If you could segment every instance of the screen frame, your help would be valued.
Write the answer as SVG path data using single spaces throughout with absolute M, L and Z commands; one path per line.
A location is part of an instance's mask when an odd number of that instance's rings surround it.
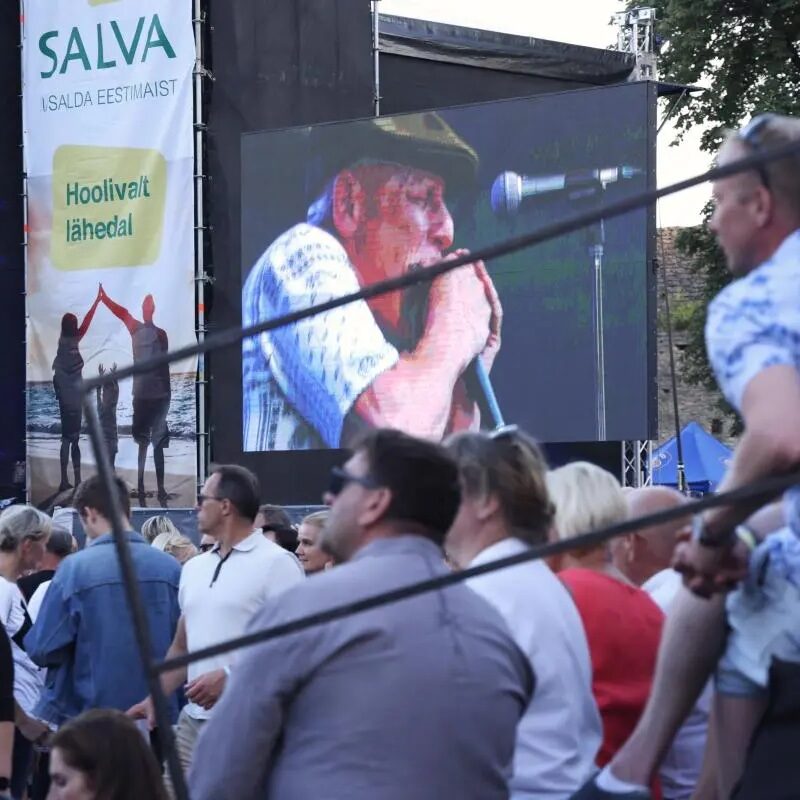
M 274 503 L 288 505 L 301 505 L 318 502 L 331 468 L 347 459 L 348 451 L 339 449 L 251 452 L 244 452 L 242 446 L 242 393 L 240 352 L 233 358 L 227 352 L 211 358 L 209 371 L 211 410 L 209 424 L 211 456 L 214 463 L 238 463 L 251 469 L 259 478 L 263 497 Z M 657 233 L 655 208 L 651 205 L 646 214 L 646 355 L 647 439 L 657 438 L 657 416 L 656 321 L 657 307 L 655 262 Z M 645 111 L 647 136 L 645 185 L 648 190 L 656 187 L 657 83 L 645 81 L 556 92 L 540 92 L 491 102 L 496 103 L 583 92 L 631 91 L 635 94 L 641 92 Z M 230 264 L 226 269 L 224 297 L 216 286 L 212 319 L 216 329 L 241 325 L 241 264 Z M 586 441 L 558 445 L 559 451 L 571 453 L 569 460 L 597 460 L 598 441 Z M 240 155 L 246 151 L 245 140 L 264 131 L 242 133 Z M 471 103 L 439 108 L 456 108 L 482 106 L 487 103 Z M 307 126 L 284 126 L 270 131 L 285 130 Z M 604 462 L 608 462 L 609 450 L 602 448 Z M 342 120 L 321 125 L 341 125 Z M 606 442 L 608 446 L 620 446 L 619 442 Z M 411 113 L 434 109 L 420 109 Z

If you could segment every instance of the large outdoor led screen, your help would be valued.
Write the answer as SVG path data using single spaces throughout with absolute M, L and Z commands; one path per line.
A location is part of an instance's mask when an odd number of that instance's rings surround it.
M 243 348 L 243 449 L 249 452 L 347 447 L 364 428 L 388 425 L 439 440 L 460 429 L 496 427 L 499 422 L 519 424 L 543 441 L 580 441 L 648 438 L 651 426 L 648 356 L 648 210 L 643 209 L 487 263 L 476 263 L 413 289 L 351 304 L 245 341 Z M 242 321 L 244 326 L 352 292 L 375 281 L 426 268 L 440 259 L 473 251 L 648 188 L 654 173 L 645 86 L 632 85 L 520 99 L 245 136 L 242 149 Z

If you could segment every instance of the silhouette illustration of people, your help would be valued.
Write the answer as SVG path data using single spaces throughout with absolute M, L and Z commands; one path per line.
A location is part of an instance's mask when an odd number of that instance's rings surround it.
M 58 401 L 61 425 L 60 478 L 59 492 L 72 488 L 67 476 L 67 469 L 71 453 L 74 483 L 75 487 L 81 482 L 81 459 L 79 440 L 82 424 L 82 403 L 81 386 L 83 378 L 82 373 L 84 362 L 79 349 L 79 344 L 89 328 L 100 300 L 100 291 L 96 297 L 79 327 L 76 315 L 72 313 L 64 313 L 61 322 L 61 328 L 56 355 L 52 365 L 54 390 Z
M 140 505 L 146 506 L 144 475 L 148 446 L 152 444 L 157 486 L 157 495 L 160 505 L 166 505 L 168 497 L 165 487 L 164 449 L 169 446 L 170 433 L 166 422 L 171 400 L 170 374 L 168 363 L 154 369 L 134 375 L 132 392 L 133 410 L 132 437 L 138 446 L 138 492 Z M 135 319 L 127 309 L 112 300 L 100 284 L 99 299 L 126 327 L 131 337 L 134 364 L 168 351 L 168 334 L 152 321 L 156 307 L 153 295 L 146 295 L 142 304 L 142 321 Z
M 96 388 L 96 401 L 98 416 L 109 456 L 111 467 L 114 468 L 116 456 L 118 451 L 118 438 L 117 411 L 119 396 L 119 386 L 118 381 L 114 380 Z M 107 373 L 101 362 L 98 368 L 98 374 L 102 376 Z M 116 373 L 117 366 L 115 362 L 108 373 L 112 376 Z

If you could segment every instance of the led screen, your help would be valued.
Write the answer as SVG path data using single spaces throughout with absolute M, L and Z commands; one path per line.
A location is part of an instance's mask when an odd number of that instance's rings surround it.
M 243 450 L 249 452 L 347 447 L 365 428 L 387 425 L 438 439 L 460 430 L 516 423 L 542 440 L 567 442 L 648 438 L 651 425 L 648 356 L 648 209 L 643 209 L 486 263 L 478 262 L 416 288 L 345 306 L 246 341 L 243 347 Z M 247 135 L 242 145 L 242 323 L 246 325 L 338 297 L 379 280 L 423 269 L 443 258 L 472 251 L 648 188 L 654 172 L 645 88 L 621 86 Z

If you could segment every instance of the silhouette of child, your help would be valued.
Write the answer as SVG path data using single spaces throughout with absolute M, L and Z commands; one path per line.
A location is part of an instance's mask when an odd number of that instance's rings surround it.
M 97 411 L 109 455 L 111 465 L 114 469 L 116 456 L 118 449 L 117 410 L 119 396 L 119 386 L 116 379 L 96 388 Z M 105 367 L 101 363 L 98 368 L 99 375 L 105 375 Z M 109 373 L 113 376 L 116 371 L 117 366 L 114 362 Z

